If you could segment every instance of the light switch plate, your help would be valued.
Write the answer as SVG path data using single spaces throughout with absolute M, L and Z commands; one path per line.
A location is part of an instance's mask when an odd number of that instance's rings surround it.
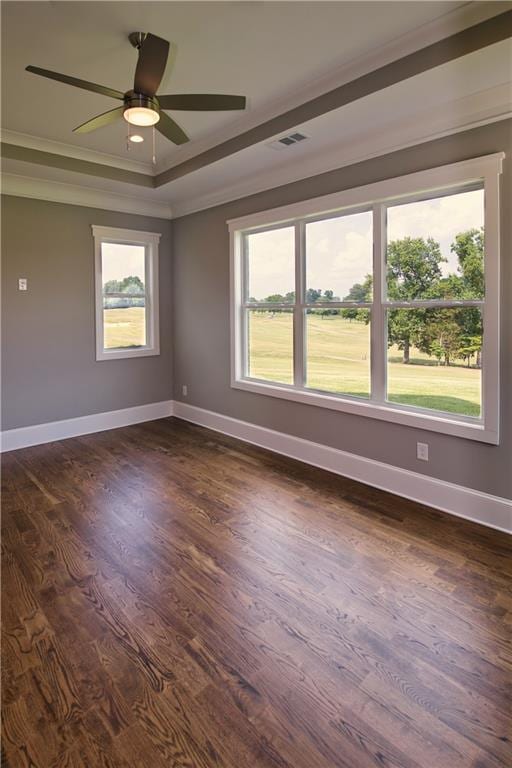
M 28 282 L 27 278 L 19 278 L 18 281 L 18 290 L 21 291 L 27 291 L 28 289 Z
M 417 459 L 424 461 L 429 461 L 429 446 L 427 443 L 423 443 L 417 442 Z

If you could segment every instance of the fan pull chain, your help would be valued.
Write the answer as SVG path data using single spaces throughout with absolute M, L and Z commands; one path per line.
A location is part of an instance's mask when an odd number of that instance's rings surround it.
M 153 165 L 156 165 L 156 153 L 155 144 L 156 138 L 155 140 L 156 134 L 155 128 L 153 125 L 152 134 L 152 161 Z
M 130 124 L 129 122 L 127 123 L 128 127 L 128 131 L 126 141 L 126 147 L 127 151 L 130 151 Z

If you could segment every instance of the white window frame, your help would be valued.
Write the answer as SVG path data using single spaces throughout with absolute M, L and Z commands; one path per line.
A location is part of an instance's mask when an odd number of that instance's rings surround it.
M 158 284 L 159 264 L 159 241 L 162 234 L 135 230 L 92 225 L 92 230 L 94 241 L 95 258 L 96 352 L 96 361 L 152 356 L 160 355 L 159 334 L 159 288 Z M 143 245 L 145 249 L 145 305 L 146 327 L 146 345 L 135 348 L 116 348 L 108 349 L 104 347 L 103 290 L 101 249 L 102 243 L 117 243 L 131 245 Z
M 501 152 L 402 176 L 230 220 L 227 222 L 230 235 L 231 327 L 231 387 L 251 392 L 290 400 L 493 444 L 499 444 L 499 308 L 500 230 L 499 181 L 505 154 Z M 387 302 L 385 293 L 386 235 L 386 207 L 397 202 L 408 202 L 445 192 L 459 192 L 480 185 L 484 188 L 485 252 L 485 299 L 474 303 L 482 308 L 485 339 L 482 369 L 482 413 L 480 419 L 386 402 L 386 369 L 385 315 L 387 308 L 397 302 Z M 357 398 L 349 395 L 319 392 L 305 387 L 303 362 L 304 358 L 305 281 L 304 226 L 307 221 L 335 214 L 350 213 L 373 208 L 373 292 L 371 334 L 371 399 Z M 245 370 L 247 343 L 245 321 L 243 251 L 244 234 L 272 229 L 279 225 L 295 226 L 296 274 L 296 292 L 298 299 L 294 305 L 271 305 L 292 310 L 294 314 L 294 385 L 288 385 L 250 378 Z M 464 306 L 469 302 L 448 301 L 444 302 L 409 302 L 412 308 L 425 305 Z M 365 304 L 328 303 L 324 306 L 346 306 L 364 308 Z

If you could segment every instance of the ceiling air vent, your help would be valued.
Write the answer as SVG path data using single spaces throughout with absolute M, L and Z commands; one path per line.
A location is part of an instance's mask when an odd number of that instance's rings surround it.
M 298 132 L 295 132 L 280 138 L 269 143 L 268 146 L 274 149 L 280 150 L 294 145 L 300 142 L 309 138 L 309 137 L 302 133 Z

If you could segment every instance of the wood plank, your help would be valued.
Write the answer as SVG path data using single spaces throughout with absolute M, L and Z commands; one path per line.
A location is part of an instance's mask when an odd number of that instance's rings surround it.
M 175 419 L 167 419 L 12 452 L 2 457 L 3 735 L 2 766 L 55 768 L 91 766 L 213 768 L 507 768 L 512 764 L 512 540 L 504 535 Z

